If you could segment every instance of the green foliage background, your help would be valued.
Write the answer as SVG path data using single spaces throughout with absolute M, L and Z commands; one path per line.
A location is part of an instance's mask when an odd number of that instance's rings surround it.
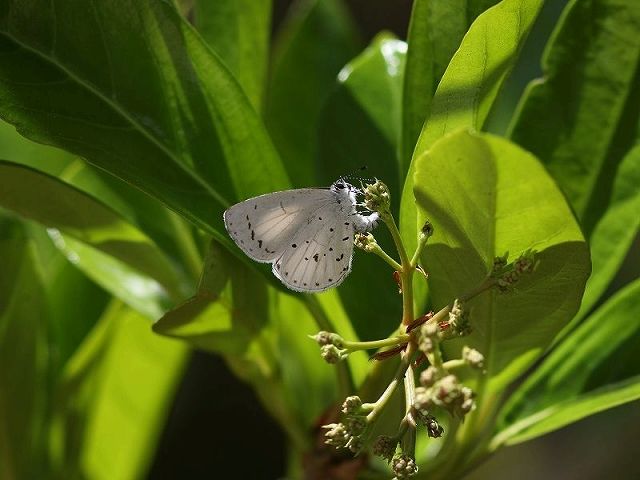
M 310 431 L 338 397 L 341 381 L 306 337 L 320 329 L 334 329 L 345 338 L 369 340 L 390 335 L 399 323 L 400 299 L 385 264 L 358 252 L 353 273 L 340 289 L 312 297 L 284 291 L 268 270 L 244 257 L 224 232 L 221 213 L 234 202 L 266 192 L 328 183 L 364 164 L 390 186 L 405 245 L 415 246 L 417 229 L 429 218 L 437 231 L 421 258 L 431 275 L 429 286 L 416 285 L 418 311 L 440 307 L 485 277 L 493 257 L 508 252 L 512 259 L 531 247 L 540 252 L 541 268 L 510 297 L 486 296 L 474 303 L 474 332 L 467 342 L 479 346 L 488 359 L 486 380 L 479 381 L 478 411 L 459 433 L 446 438 L 442 451 L 419 448 L 420 478 L 457 478 L 494 450 L 529 440 L 600 411 L 639 398 L 640 281 L 605 294 L 638 232 L 640 205 L 640 4 L 634 0 L 574 0 L 567 2 L 547 41 L 540 18 L 553 18 L 554 5 L 538 0 L 415 0 L 406 43 L 383 31 L 366 46 L 342 0 L 302 0 L 295 3 L 271 42 L 271 0 L 168 1 L 164 0 L 58 1 L 0 0 L 0 393 L 0 478 L 144 478 L 191 348 L 215 352 L 250 386 L 286 433 L 294 454 L 307 452 L 316 441 Z M 350 377 L 362 392 L 375 392 L 380 373 L 361 351 L 348 359 Z M 544 40 L 540 79 L 530 66 L 536 59 L 529 37 Z M 384 469 L 372 463 L 368 475 L 384 478 Z M 390 245 L 383 232 L 375 232 L 381 243 Z M 519 91 L 521 78 L 531 82 Z

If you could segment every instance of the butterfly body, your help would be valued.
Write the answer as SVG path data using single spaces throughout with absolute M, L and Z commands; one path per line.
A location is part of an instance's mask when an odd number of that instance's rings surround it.
M 248 199 L 229 208 L 224 214 L 225 227 L 236 244 L 251 258 L 259 262 L 272 263 L 272 271 L 289 289 L 304 292 L 320 292 L 339 285 L 350 272 L 353 253 L 353 241 L 355 233 L 371 231 L 377 223 L 377 214 L 362 215 L 356 211 L 356 194 L 359 189 L 339 179 L 329 188 L 307 188 L 271 193 Z

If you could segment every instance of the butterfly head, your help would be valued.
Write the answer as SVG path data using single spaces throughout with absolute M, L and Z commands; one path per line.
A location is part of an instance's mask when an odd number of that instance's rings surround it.
M 356 201 L 356 195 L 361 193 L 360 189 L 347 182 L 342 178 L 340 178 L 331 185 L 330 189 L 340 197 L 351 201 L 354 205 Z

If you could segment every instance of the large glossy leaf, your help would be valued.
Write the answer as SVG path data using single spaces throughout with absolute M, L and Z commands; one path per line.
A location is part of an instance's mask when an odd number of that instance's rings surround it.
M 288 187 L 287 177 L 259 119 L 240 87 L 221 61 L 181 17 L 170 3 L 163 1 L 64 2 L 52 4 L 41 0 L 5 2 L 0 12 L 0 50 L 5 58 L 0 67 L 0 116 L 16 126 L 26 137 L 71 151 L 155 197 L 200 227 L 231 245 L 222 228 L 221 212 L 231 200 Z
M 551 354 L 513 395 L 502 411 L 494 443 L 495 449 L 503 443 L 514 444 L 539 436 L 585 417 L 614 406 L 640 398 L 640 364 L 639 359 L 640 337 L 640 281 L 637 280 L 619 292 L 601 307 L 573 332 L 562 341 Z
M 186 281 L 181 282 L 179 272 L 151 239 L 132 225 L 125 221 L 110 208 L 86 194 L 55 178 L 27 167 L 0 160 L 0 205 L 25 217 L 38 222 L 48 227 L 57 229 L 98 250 L 127 264 L 160 283 L 175 300 L 182 298 Z
M 195 0 L 192 12 L 194 24 L 203 38 L 222 59 L 237 79 L 256 110 L 261 110 L 266 77 L 267 62 L 268 58 L 272 0 Z
M 366 165 L 367 169 L 362 175 L 379 178 L 387 184 L 392 192 L 398 193 L 401 183 L 397 155 L 400 127 L 402 80 L 406 44 L 388 34 L 379 34 L 365 50 L 339 72 L 337 86 L 328 98 L 320 118 L 319 135 L 319 158 L 323 167 L 320 174 L 321 184 L 327 184 L 347 173 L 357 171 L 359 167 Z M 360 337 L 368 339 L 383 338 L 398 326 L 401 309 L 401 300 L 387 264 L 381 261 L 379 257 L 356 251 L 353 270 L 349 277 L 339 288 L 341 299 Z M 374 232 L 377 239 L 391 255 L 394 251 L 393 241 L 382 225 Z M 397 194 L 392 196 L 395 211 L 398 210 L 399 198 Z
M 449 63 L 473 21 L 484 11 L 496 4 L 500 0 L 414 0 L 407 40 L 409 45 L 404 79 L 402 133 L 402 139 L 400 156 L 403 173 L 408 169 L 412 154 L 424 123 L 429 115 L 431 103 L 437 87 Z
M 38 269 L 34 246 L 19 223 L 0 216 L 0 255 L 3 263 L 0 278 L 0 459 L 0 477 L 9 479 L 18 478 L 36 478 L 46 476 L 46 456 L 47 452 L 45 420 L 49 405 L 49 383 L 53 365 L 48 338 L 50 334 L 50 317 L 48 309 L 46 292 L 41 273 Z
M 445 136 L 417 161 L 415 192 L 421 222 L 430 219 L 436 231 L 425 249 L 422 259 L 430 275 L 429 285 L 434 307 L 438 309 L 481 284 L 491 270 L 494 258 L 508 252 L 510 262 L 528 249 L 535 249 L 539 264 L 535 272 L 522 278 L 513 292 L 501 295 L 493 290 L 480 295 L 470 303 L 473 333 L 462 341 L 478 348 L 487 358 L 487 380 L 494 390 L 503 388 L 541 355 L 561 328 L 573 317 L 579 307 L 586 280 L 590 272 L 589 252 L 580 230 L 563 196 L 537 159 L 515 145 L 498 137 L 462 131 Z
M 267 99 L 266 120 L 270 132 L 295 186 L 314 186 L 316 181 L 317 129 L 318 116 L 326 98 L 335 85 L 336 76 L 340 70 L 357 52 L 356 30 L 342 0 L 299 0 L 293 4 L 288 17 L 276 39 L 270 84 Z
M 511 138 L 538 156 L 563 190 L 581 222 L 582 227 L 592 246 L 594 274 L 588 285 L 580 317 L 587 313 L 607 287 L 621 263 L 638 229 L 638 152 L 628 153 L 636 142 L 640 115 L 640 37 L 637 32 L 640 21 L 640 3 L 626 0 L 588 0 L 570 2 L 543 57 L 544 78 L 533 82 L 528 88 L 511 129 Z
M 452 59 L 439 84 L 432 102 L 429 117 L 425 123 L 416 146 L 403 190 L 400 216 L 401 230 L 406 247 L 411 251 L 416 246 L 419 224 L 413 191 L 415 163 L 443 134 L 462 128 L 481 130 L 502 83 L 510 71 L 533 23 L 543 4 L 542 0 L 504 0 L 480 15 L 472 25 Z
M 176 387 L 187 358 L 187 349 L 183 344 L 159 337 L 151 332 L 149 321 L 118 302 L 114 302 L 106 311 L 91 335 L 67 365 L 58 388 L 53 411 L 52 436 L 52 456 L 57 478 L 134 479 L 143 477 L 150 462 Z

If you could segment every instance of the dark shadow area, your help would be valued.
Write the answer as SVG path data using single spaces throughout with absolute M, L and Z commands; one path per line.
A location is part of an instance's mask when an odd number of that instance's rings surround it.
M 237 379 L 218 356 L 197 352 L 193 356 L 180 386 L 158 447 L 154 463 L 148 476 L 148 480 L 235 478 L 262 480 L 274 480 L 283 476 L 285 467 L 285 437 L 275 422 L 263 408 L 251 389 Z

